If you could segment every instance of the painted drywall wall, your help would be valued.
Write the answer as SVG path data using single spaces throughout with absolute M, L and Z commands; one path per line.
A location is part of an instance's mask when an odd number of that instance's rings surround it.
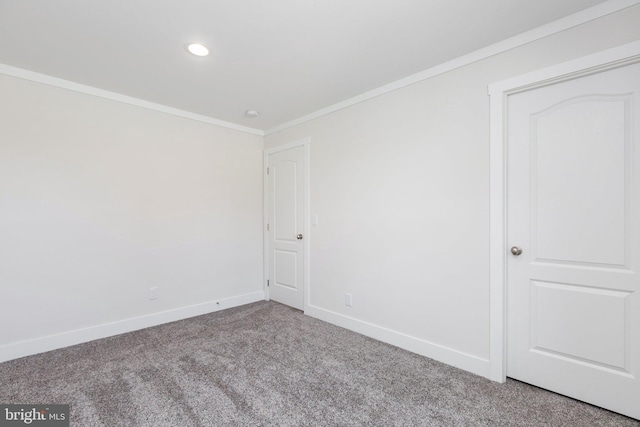
M 273 134 L 265 137 L 265 149 L 307 137 L 311 138 L 311 214 L 318 214 L 319 225 L 310 229 L 311 256 L 309 314 L 483 375 L 489 376 L 489 111 L 488 84 L 625 43 L 640 39 L 640 7 L 636 6 L 537 41 Z M 353 294 L 353 307 L 345 307 L 345 293 Z
M 0 74 L 0 326 L 0 353 L 5 350 L 4 360 L 34 349 L 41 350 L 173 319 L 263 298 L 262 269 L 262 137 Z M 74 331 L 102 327 L 99 333 L 86 332 L 66 341 L 63 337 Z M 19 348 L 20 343 L 48 339 L 46 345 Z M 157 287 L 158 299 L 149 300 L 150 287 Z M 138 319 L 130 324 L 117 324 L 128 319 Z

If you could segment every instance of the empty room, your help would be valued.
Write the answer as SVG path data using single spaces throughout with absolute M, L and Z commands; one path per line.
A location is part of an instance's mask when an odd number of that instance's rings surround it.
M 0 0 L 0 426 L 406 426 L 640 426 L 640 0 L 356 0 L 196 1 Z

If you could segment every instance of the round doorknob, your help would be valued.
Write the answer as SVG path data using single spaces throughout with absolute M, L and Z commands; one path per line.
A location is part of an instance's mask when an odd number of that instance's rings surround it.
M 511 251 L 512 255 L 517 256 L 521 255 L 522 253 L 522 249 L 520 248 L 521 247 L 513 246 L 510 251 Z
M 303 234 L 297 234 L 296 238 L 299 240 L 303 239 Z

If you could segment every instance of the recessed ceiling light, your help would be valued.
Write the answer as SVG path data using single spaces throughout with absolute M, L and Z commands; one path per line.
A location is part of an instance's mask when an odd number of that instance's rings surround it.
M 259 116 L 259 112 L 255 110 L 247 110 L 245 113 L 246 116 L 250 118 L 254 118 Z
M 186 46 L 187 51 L 197 56 L 206 56 L 210 53 L 207 47 L 201 44 L 197 43 L 191 43 L 187 45 Z

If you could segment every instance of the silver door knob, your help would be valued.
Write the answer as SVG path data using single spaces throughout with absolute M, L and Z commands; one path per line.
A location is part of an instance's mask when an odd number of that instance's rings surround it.
M 512 247 L 510 251 L 511 251 L 512 255 L 517 256 L 521 255 L 522 253 L 522 249 L 519 247 L 516 246 Z
M 296 238 L 299 240 L 303 239 L 303 234 L 297 234 Z

